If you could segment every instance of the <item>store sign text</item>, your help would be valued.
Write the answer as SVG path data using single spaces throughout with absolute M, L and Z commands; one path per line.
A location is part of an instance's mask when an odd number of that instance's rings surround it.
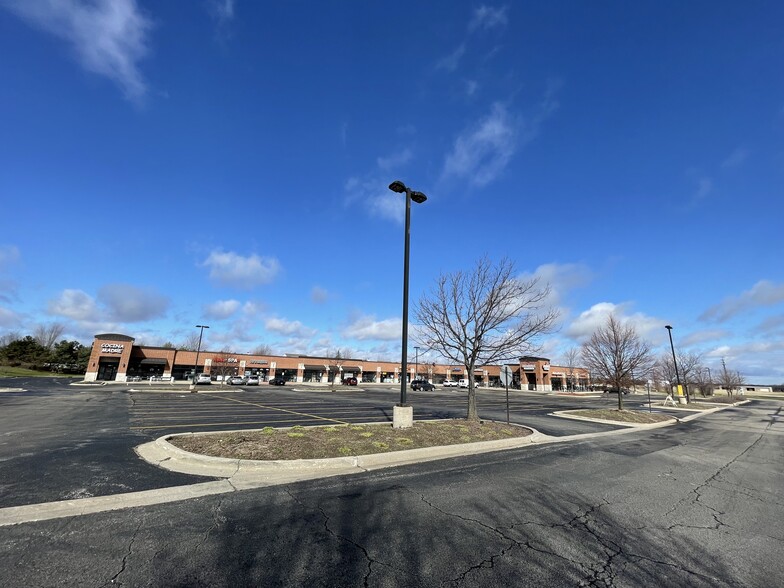
M 106 343 L 101 345 L 101 353 L 114 353 L 121 354 L 124 349 L 124 345 L 120 344 L 110 344 Z

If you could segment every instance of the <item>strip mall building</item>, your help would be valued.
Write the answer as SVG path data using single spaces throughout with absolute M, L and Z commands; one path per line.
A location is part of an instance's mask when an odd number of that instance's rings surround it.
M 130 379 L 157 377 L 179 379 L 187 379 L 194 371 L 216 375 L 258 375 L 263 381 L 276 377 L 292 382 L 328 383 L 334 378 L 343 379 L 351 376 L 364 383 L 399 383 L 402 375 L 400 362 L 373 361 L 354 359 L 339 359 L 299 355 L 271 356 L 204 351 L 196 352 L 163 347 L 136 346 L 132 337 L 119 334 L 98 334 L 95 338 L 85 377 L 87 381 L 111 381 L 124 382 Z M 540 357 L 522 357 L 515 363 L 506 363 L 513 371 L 514 387 L 527 390 L 546 391 L 587 388 L 590 384 L 588 370 L 576 367 L 570 368 L 551 365 L 549 359 Z M 409 364 L 408 382 L 418 376 L 436 384 L 469 377 L 463 366 L 413 362 Z M 474 379 L 479 386 L 500 386 L 500 365 L 480 366 L 475 370 Z

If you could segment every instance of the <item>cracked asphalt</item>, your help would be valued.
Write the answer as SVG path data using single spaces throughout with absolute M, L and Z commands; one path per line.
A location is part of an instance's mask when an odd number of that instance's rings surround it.
M 0 585 L 7 586 L 491 586 L 723 586 L 764 587 L 784 585 L 784 468 L 782 402 L 758 401 L 663 429 L 431 462 L 355 475 L 223 494 L 173 503 L 0 528 Z

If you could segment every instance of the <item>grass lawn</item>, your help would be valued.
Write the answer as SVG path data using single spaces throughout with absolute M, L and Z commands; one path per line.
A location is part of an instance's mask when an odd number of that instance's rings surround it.
M 20 367 L 2 366 L 0 364 L 0 377 L 63 377 L 83 379 L 85 377 L 81 374 L 67 374 L 55 373 L 47 371 L 38 371 Z
M 415 422 L 413 427 L 395 430 L 390 423 L 377 424 L 306 427 L 296 426 L 292 428 L 280 429 L 268 427 L 263 430 L 217 434 L 192 435 L 170 438 L 169 442 L 186 451 L 199 454 L 237 459 L 276 460 L 312 459 L 383 453 L 402 450 L 531 436 L 532 430 L 523 427 L 485 421 L 445 420 L 443 421 Z
M 610 409 L 588 409 L 584 410 L 567 411 L 573 415 L 619 422 L 626 423 L 649 424 L 673 420 L 672 416 L 656 413 L 637 411 Z

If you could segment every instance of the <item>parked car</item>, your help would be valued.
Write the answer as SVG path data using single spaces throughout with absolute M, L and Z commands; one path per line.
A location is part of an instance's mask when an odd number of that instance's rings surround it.
M 469 380 L 467 379 L 460 379 L 458 382 L 458 386 L 461 388 L 468 388 L 469 386 Z
M 269 380 L 269 385 L 281 386 L 285 385 L 286 381 L 282 378 L 277 377 Z
M 206 374 L 202 373 L 197 375 L 195 384 L 211 384 L 211 379 L 209 374 Z
M 348 386 L 356 386 L 357 384 L 357 379 L 353 377 L 347 377 L 349 378 L 345 378 L 342 380 L 342 384 Z
M 246 385 L 249 386 L 258 386 L 259 384 L 259 380 L 258 376 L 251 375 L 246 377 Z
M 227 383 L 230 385 L 244 385 L 246 382 L 245 378 L 240 376 L 232 376 L 228 379 Z
M 453 380 L 446 380 L 442 383 L 443 387 L 456 387 L 458 386 L 458 382 Z
M 417 391 L 417 390 L 430 391 L 435 390 L 435 386 L 431 383 L 426 380 L 422 379 L 416 379 L 411 382 L 411 386 L 412 390 Z

